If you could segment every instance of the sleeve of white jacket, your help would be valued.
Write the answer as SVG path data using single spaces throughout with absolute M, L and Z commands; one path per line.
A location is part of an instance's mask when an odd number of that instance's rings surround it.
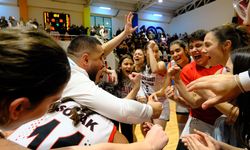
M 239 77 L 241 84 L 245 91 L 250 91 L 250 69 L 247 71 L 243 72 L 239 74 Z
M 81 76 L 74 74 L 72 74 L 71 78 L 68 84 L 64 90 L 62 97 L 70 97 L 72 98 L 83 105 L 84 105 L 104 116 L 111 119 L 121 122 L 126 123 L 130 123 L 135 124 L 144 122 L 150 120 L 151 117 L 153 112 L 151 105 L 143 104 L 133 100 L 123 99 L 116 97 L 95 85 L 92 81 L 85 77 L 85 78 Z

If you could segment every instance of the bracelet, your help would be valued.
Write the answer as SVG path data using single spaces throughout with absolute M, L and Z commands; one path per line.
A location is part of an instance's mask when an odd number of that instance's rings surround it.
M 240 90 L 242 92 L 240 93 L 245 93 L 245 91 L 240 82 L 239 79 L 238 75 L 234 75 L 234 78 L 235 82 Z
M 235 122 L 238 117 L 237 113 L 238 111 L 238 107 L 236 106 L 232 106 L 231 109 L 230 114 L 229 112 L 228 118 L 234 122 Z

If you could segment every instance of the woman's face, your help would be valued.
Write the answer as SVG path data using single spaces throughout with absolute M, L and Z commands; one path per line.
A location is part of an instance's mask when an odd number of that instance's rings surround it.
M 170 55 L 171 55 L 173 60 L 180 66 L 183 67 L 187 64 L 189 59 L 188 58 L 185 53 L 184 49 L 182 47 L 181 48 L 179 44 L 174 44 L 170 46 Z
M 126 58 L 122 61 L 121 66 L 121 68 L 123 75 L 127 77 L 128 75 L 132 73 L 133 68 L 133 64 L 134 64 L 132 59 L 128 58 Z
M 135 65 L 143 65 L 145 60 L 144 59 L 144 54 L 142 50 L 141 49 L 137 49 L 134 53 L 133 58 Z
M 208 33 L 207 33 L 204 39 L 204 50 L 207 52 L 210 59 L 209 59 L 208 63 L 210 66 L 214 66 L 220 64 L 224 66 L 225 66 L 225 62 L 224 60 L 226 59 L 226 62 L 228 58 L 226 58 L 224 58 L 228 56 L 223 53 L 222 45 L 221 47 L 218 40 L 219 39 L 217 39 L 213 33 L 214 32 L 210 32 Z
M 67 85 L 65 84 L 54 94 L 50 96 L 46 97 L 42 100 L 40 104 L 33 108 L 32 106 L 24 110 L 23 109 L 22 115 L 21 115 L 16 119 L 12 119 L 12 118 L 8 121 L 10 122 L 6 124 L 2 127 L 1 128 L 5 130 L 9 130 L 14 129 L 18 127 L 27 122 L 31 121 L 40 117 L 44 115 L 48 110 L 50 105 L 61 98 L 61 97 L 64 87 Z
M 209 56 L 203 52 L 204 50 L 203 51 L 204 46 L 203 41 L 199 40 L 194 40 L 196 41 L 192 41 L 189 45 L 189 52 L 193 59 L 199 66 L 203 66 L 204 67 L 208 64 Z

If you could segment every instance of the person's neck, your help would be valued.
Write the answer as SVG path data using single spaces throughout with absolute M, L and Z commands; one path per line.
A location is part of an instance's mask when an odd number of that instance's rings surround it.
M 209 65 L 208 61 L 205 62 L 201 64 L 198 64 L 196 61 L 196 65 L 204 68 L 208 68 L 207 69 L 212 67 L 213 66 Z
M 201 64 L 198 64 L 196 63 L 197 66 L 208 69 L 209 68 L 213 67 L 207 64 L 205 65 Z
M 190 61 L 187 57 L 187 60 L 186 58 L 180 66 L 182 68 L 186 65 L 190 63 Z
M 68 54 L 67 55 L 76 65 L 77 63 L 77 59 L 74 55 Z
M 142 70 L 143 64 L 138 64 L 136 65 L 135 66 L 135 70 L 136 72 L 140 72 Z
M 79 62 L 79 59 L 73 55 L 69 54 L 66 55 L 78 66 L 78 67 L 83 68 Z

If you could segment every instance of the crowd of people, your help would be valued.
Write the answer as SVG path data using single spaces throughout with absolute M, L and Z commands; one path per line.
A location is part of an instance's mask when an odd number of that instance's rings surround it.
M 178 39 L 168 42 L 164 39 L 154 39 L 152 33 L 146 34 L 142 32 L 138 34 L 133 34 L 137 27 L 132 27 L 133 14 L 129 13 L 126 17 L 126 21 L 124 29 L 112 39 L 103 44 L 95 37 L 83 35 L 78 36 L 71 41 L 66 52 L 58 45 L 56 41 L 47 34 L 39 31 L 29 30 L 11 29 L 0 31 L 0 83 L 1 96 L 0 105 L 0 128 L 1 134 L 0 143 L 1 149 L 109 149 L 146 149 L 159 150 L 164 148 L 167 144 L 169 139 L 165 132 L 170 113 L 169 100 L 175 101 L 178 105 L 177 113 L 179 117 L 177 119 L 181 135 L 177 148 L 178 150 L 185 149 L 193 150 L 204 149 L 214 150 L 227 149 L 250 149 L 249 109 L 250 71 L 250 34 L 247 26 L 231 24 L 226 24 L 207 31 L 200 29 L 182 39 Z M 119 66 L 114 70 L 109 70 L 105 63 L 105 57 L 115 49 L 119 59 Z M 133 124 L 141 124 L 141 130 L 145 137 L 142 142 L 137 142 L 133 135 Z M 249 3 L 244 24 L 249 24 L 250 3 Z M 168 49 L 171 60 L 164 60 L 161 56 Z M 161 43 L 165 44 L 165 49 L 161 49 Z M 119 129 L 119 123 L 121 127 L 121 133 Z
M 36 19 L 31 19 L 26 22 L 21 18 L 19 19 L 21 20 L 17 20 L 14 16 L 9 16 L 9 18 L 10 19 L 6 20 L 5 16 L 1 16 L 0 21 L 0 29 L 3 30 L 7 28 L 22 28 L 26 27 L 32 29 L 40 29 L 38 28 L 43 26 L 39 25 L 39 24 Z

